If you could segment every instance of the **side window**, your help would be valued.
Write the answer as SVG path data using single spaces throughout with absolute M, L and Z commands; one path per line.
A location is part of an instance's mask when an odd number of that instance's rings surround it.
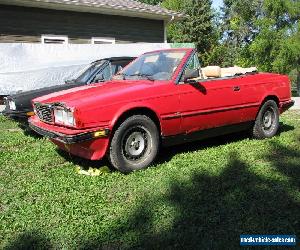
M 116 68 L 116 70 L 115 74 L 116 74 L 124 68 L 122 65 L 118 65 Z
M 200 65 L 199 60 L 196 54 L 194 54 L 194 56 L 190 58 L 190 61 L 188 62 L 187 69 L 191 69 L 189 70 L 196 69 L 200 69 Z
M 180 83 L 183 83 L 184 81 L 184 77 L 188 71 L 195 70 L 199 70 L 199 74 L 200 72 L 200 65 L 198 57 L 196 53 L 189 59 L 189 60 L 185 69 L 180 79 Z
M 117 73 L 117 69 L 118 69 L 117 65 L 113 64 L 111 64 L 111 77 Z
M 106 69 L 103 69 L 102 73 L 105 81 L 111 79 L 112 75 L 112 71 L 110 63 L 107 67 L 104 68 Z
M 110 64 L 106 66 L 106 67 L 99 71 L 97 73 L 92 81 L 93 82 L 103 82 L 111 79 L 112 75 L 112 69 Z

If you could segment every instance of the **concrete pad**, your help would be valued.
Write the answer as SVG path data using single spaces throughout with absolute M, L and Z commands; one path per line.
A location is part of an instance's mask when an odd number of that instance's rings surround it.
M 292 97 L 292 98 L 295 102 L 294 106 L 289 109 L 291 110 L 300 110 L 300 97 Z

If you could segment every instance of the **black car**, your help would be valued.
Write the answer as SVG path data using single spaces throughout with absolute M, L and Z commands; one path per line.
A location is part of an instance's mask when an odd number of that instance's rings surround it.
M 130 57 L 113 57 L 95 61 L 75 79 L 65 81 L 65 84 L 52 86 L 24 92 L 17 94 L 8 96 L 5 100 L 5 109 L 3 112 L 4 115 L 17 120 L 23 120 L 27 121 L 27 118 L 34 115 L 33 108 L 31 102 L 32 99 L 45 95 L 63 90 L 70 89 L 72 88 L 97 82 L 103 82 L 111 79 L 112 76 L 129 63 L 136 58 Z

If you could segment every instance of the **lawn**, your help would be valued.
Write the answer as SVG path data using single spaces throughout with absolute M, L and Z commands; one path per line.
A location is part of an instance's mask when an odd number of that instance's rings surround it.
M 46 140 L 23 132 L 15 123 L 0 116 L 0 249 L 52 248 L 57 249 L 112 249 L 123 248 L 172 249 L 176 248 L 195 249 L 235 249 L 239 247 L 239 234 L 293 234 L 300 235 L 300 112 L 290 111 L 281 116 L 281 131 L 275 138 L 260 141 L 251 139 L 245 135 L 237 134 L 169 148 L 163 149 L 155 165 L 145 170 L 126 175 L 113 171 L 96 176 L 80 175 L 75 171 L 76 167 L 100 167 L 106 165 L 106 161 L 96 162 L 82 160 L 57 150 L 55 146 Z

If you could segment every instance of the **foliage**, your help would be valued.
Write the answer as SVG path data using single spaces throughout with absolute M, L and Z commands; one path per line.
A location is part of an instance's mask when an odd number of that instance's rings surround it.
M 298 84 L 300 84 L 300 71 L 299 67 L 300 63 L 300 39 L 299 30 L 300 2 L 292 0 L 263 0 L 265 1 L 253 0 L 246 1 L 238 0 L 225 0 L 223 11 L 223 25 L 224 39 L 219 46 L 229 48 L 226 54 L 232 54 L 234 55 L 223 61 L 225 65 L 227 60 L 242 66 L 257 66 L 259 70 L 264 71 L 283 73 L 287 74 L 294 70 L 298 71 Z
M 224 0 L 222 10 L 218 13 L 211 9 L 211 0 L 164 0 L 161 4 L 166 8 L 185 13 L 190 16 L 183 21 L 179 22 L 171 22 L 168 26 L 168 40 L 171 42 L 192 42 L 196 44 L 202 65 L 215 64 L 222 66 L 230 66 L 234 65 L 247 66 L 256 66 L 261 71 L 276 72 L 290 75 L 295 85 L 300 89 L 300 1 L 292 0 Z M 156 5 L 160 1 L 154 1 Z M 151 0 L 145 1 L 150 4 Z
M 167 24 L 167 37 L 169 42 L 182 42 L 181 38 L 183 33 L 183 23 L 181 22 L 172 22 L 171 20 L 171 22 Z M 164 2 L 163 0 L 162 6 L 168 9 L 170 9 L 179 12 L 186 13 L 185 6 L 185 0 L 165 0 Z
M 299 112 L 288 112 L 282 118 L 281 133 L 272 139 L 262 140 L 253 140 L 244 135 L 232 135 L 163 149 L 154 167 L 126 175 L 114 171 L 96 176 L 78 175 L 75 170 L 78 165 L 86 169 L 104 166 L 106 162 L 93 162 L 77 158 L 56 150 L 55 146 L 47 140 L 32 135 L 28 136 L 14 123 L 0 116 L 0 249 L 200 249 L 236 249 L 239 245 L 239 234 L 286 233 L 300 235 L 300 219 L 299 208 L 300 200 L 299 185 L 300 171 L 300 127 Z
M 183 12 L 189 16 L 184 21 L 169 24 L 168 31 L 168 40 L 171 42 L 191 42 L 195 43 L 200 57 L 203 64 L 206 64 L 207 59 L 207 52 L 211 50 L 212 46 L 216 43 L 217 39 L 217 35 L 214 27 L 213 20 L 214 16 L 211 7 L 211 0 L 165 0 L 162 5 L 167 8 L 172 9 L 179 12 Z

